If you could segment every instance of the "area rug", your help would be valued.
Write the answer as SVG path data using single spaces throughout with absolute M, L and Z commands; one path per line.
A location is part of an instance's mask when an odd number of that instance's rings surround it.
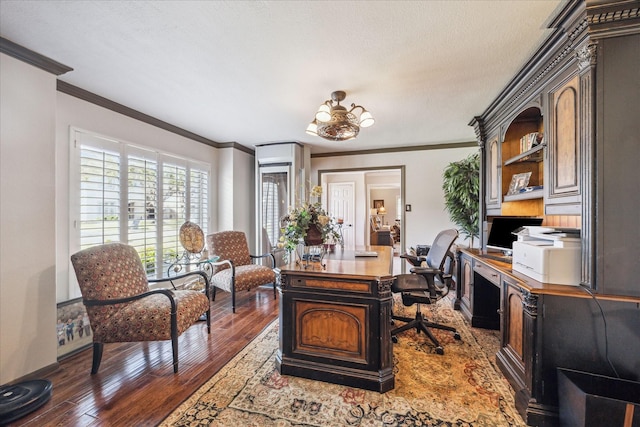
M 394 347 L 395 388 L 389 392 L 381 393 L 289 376 L 280 376 L 275 365 L 275 357 L 278 346 L 278 321 L 270 325 L 215 375 L 162 422 L 162 426 L 337 426 L 526 426 L 514 408 L 513 392 L 496 367 L 494 355 L 499 345 L 497 333 L 470 328 L 459 313 L 450 308 L 450 304 L 443 302 L 427 308 L 426 315 L 435 321 L 455 326 L 463 339 L 457 342 L 449 332 L 433 331 L 445 349 L 445 355 L 436 355 L 434 347 L 423 334 L 417 334 L 415 330 L 402 333 Z M 394 303 L 394 309 L 411 315 L 411 311 Z

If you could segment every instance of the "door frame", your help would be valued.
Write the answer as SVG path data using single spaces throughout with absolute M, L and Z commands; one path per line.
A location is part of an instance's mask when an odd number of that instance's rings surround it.
M 400 194 L 402 202 L 402 206 L 404 206 L 406 202 L 406 196 L 405 192 L 406 186 L 406 169 L 405 165 L 394 165 L 390 166 L 382 166 L 376 167 L 372 166 L 368 167 L 354 168 L 328 169 L 318 169 L 317 182 L 319 186 L 323 183 L 322 178 L 323 174 L 337 174 L 341 173 L 364 172 L 399 170 L 400 172 Z M 400 242 L 406 242 L 406 229 L 405 210 L 403 209 L 401 213 L 401 225 Z M 369 200 L 369 194 L 367 194 L 366 199 Z M 368 205 L 366 209 L 368 210 Z M 402 267 L 404 270 L 404 265 Z

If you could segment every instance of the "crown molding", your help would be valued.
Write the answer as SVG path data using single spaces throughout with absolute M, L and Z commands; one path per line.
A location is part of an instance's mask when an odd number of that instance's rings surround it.
M 19 60 L 34 66 L 52 74 L 59 76 L 73 70 L 74 69 L 19 45 L 7 39 L 0 37 L 0 52 L 4 53 Z
M 63 81 L 57 80 L 57 90 L 68 95 L 75 97 L 134 119 L 148 124 L 215 148 L 233 148 L 247 153 L 251 155 L 255 154 L 254 150 L 234 142 L 221 143 L 206 138 L 176 126 L 128 107 Z
M 478 142 L 474 141 L 472 142 L 448 143 L 427 145 L 409 146 L 394 147 L 390 148 L 375 149 L 352 151 L 336 152 L 311 154 L 311 158 L 336 157 L 356 155 L 383 154 L 414 151 L 436 150 L 471 147 L 478 147 Z

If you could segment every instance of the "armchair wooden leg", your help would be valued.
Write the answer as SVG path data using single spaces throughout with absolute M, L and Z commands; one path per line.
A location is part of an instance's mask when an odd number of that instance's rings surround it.
M 95 342 L 93 344 L 93 357 L 91 374 L 93 375 L 97 373 L 100 365 L 103 351 L 103 343 Z

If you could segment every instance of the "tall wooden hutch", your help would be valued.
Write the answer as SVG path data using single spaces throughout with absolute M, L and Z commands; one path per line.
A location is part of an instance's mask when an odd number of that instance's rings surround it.
M 545 218 L 543 225 L 581 229 L 581 270 L 580 287 L 541 283 L 511 270 L 510 264 L 491 260 L 486 251 L 487 228 L 481 227 L 481 250 L 460 250 L 458 266 L 459 285 L 456 304 L 475 326 L 501 329 L 501 349 L 497 356 L 499 366 L 514 387 L 517 407 L 528 425 L 558 425 L 557 367 L 567 368 L 640 381 L 640 216 L 640 1 L 582 1 L 570 0 L 551 19 L 549 37 L 487 109 L 469 123 L 475 128 L 481 152 L 481 216 L 485 224 L 497 216 L 536 216 Z M 529 191 L 509 194 L 513 175 L 529 175 Z M 523 137 L 536 133 L 544 136 L 532 144 L 523 144 Z

